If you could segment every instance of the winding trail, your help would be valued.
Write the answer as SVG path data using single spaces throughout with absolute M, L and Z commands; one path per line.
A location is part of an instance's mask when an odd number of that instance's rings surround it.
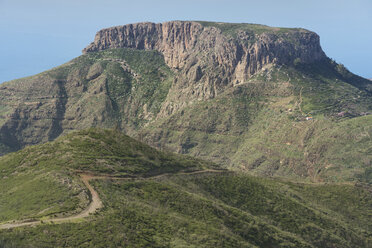
M 89 183 L 90 180 L 95 179 L 125 180 L 137 180 L 152 179 L 156 179 L 171 175 L 190 175 L 208 173 L 226 173 L 229 171 L 223 170 L 218 170 L 208 169 L 206 170 L 189 172 L 169 173 L 162 174 L 150 177 L 131 178 L 117 177 L 106 175 L 82 174 L 80 176 L 82 181 L 89 191 L 91 195 L 91 201 L 85 210 L 79 213 L 78 214 L 66 217 L 53 218 L 41 221 L 42 220 L 31 221 L 27 220 L 19 221 L 13 221 L 6 223 L 0 225 L 0 229 L 10 229 L 18 227 L 27 226 L 35 226 L 41 224 L 51 224 L 69 222 L 87 217 L 91 214 L 95 213 L 99 209 L 103 207 L 103 204 L 98 194 L 94 189 Z

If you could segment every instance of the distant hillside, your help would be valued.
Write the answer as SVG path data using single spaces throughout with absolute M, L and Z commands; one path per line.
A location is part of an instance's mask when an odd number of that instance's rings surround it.
M 79 130 L 91 127 L 116 128 L 131 136 L 163 150 L 187 154 L 216 162 L 224 166 L 241 170 L 248 170 L 260 175 L 280 176 L 317 181 L 372 180 L 368 171 L 371 166 L 371 142 L 372 82 L 351 73 L 343 66 L 329 59 L 321 49 L 318 35 L 308 30 L 269 27 L 265 25 L 175 21 L 160 24 L 150 23 L 138 23 L 104 29 L 98 32 L 93 43 L 84 49 L 83 55 L 61 66 L 34 76 L 3 83 L 0 88 L 0 154 L 21 149 L 26 146 L 51 141 L 74 130 Z
M 372 244 L 370 210 L 372 199 L 370 186 L 363 184 L 340 183 L 314 184 L 298 183 L 282 180 L 256 177 L 218 169 L 214 164 L 183 156 L 157 151 L 114 130 L 91 129 L 72 133 L 53 142 L 31 147 L 0 157 L 0 247 L 199 247 L 368 247 Z M 95 179 L 90 181 L 104 205 L 88 217 L 50 223 L 51 219 L 68 217 L 83 211 L 93 198 L 81 180 L 78 174 L 95 175 Z M 25 219 L 29 221 L 42 220 L 33 227 L 27 226 L 3 229 L 5 223 L 17 223 Z

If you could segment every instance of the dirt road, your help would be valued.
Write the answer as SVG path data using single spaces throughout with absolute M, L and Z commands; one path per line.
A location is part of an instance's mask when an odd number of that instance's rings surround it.
M 44 221 L 44 223 L 53 223 L 66 222 L 78 219 L 87 217 L 90 214 L 95 212 L 100 208 L 103 206 L 98 194 L 94 189 L 89 183 L 89 180 L 94 179 L 96 177 L 89 175 L 82 174 L 81 178 L 83 182 L 88 189 L 91 195 L 91 201 L 87 208 L 85 209 L 80 213 L 72 216 L 66 217 L 55 218 L 49 219 Z M 24 226 L 31 226 L 39 224 L 43 223 L 42 222 L 38 220 L 39 221 L 21 221 L 9 223 L 2 224 L 0 225 L 0 229 L 7 229 Z
M 91 201 L 87 208 L 80 213 L 72 216 L 66 217 L 52 218 L 47 220 L 41 221 L 40 220 L 34 221 L 27 221 L 27 220 L 11 222 L 3 224 L 0 224 L 0 229 L 8 229 L 25 226 L 33 226 L 38 225 L 44 223 L 58 223 L 69 222 L 74 220 L 81 219 L 87 217 L 95 212 L 103 206 L 102 202 L 98 194 L 94 189 L 89 183 L 90 180 L 95 179 L 100 179 L 123 180 L 129 180 L 129 179 L 133 180 L 133 178 L 129 178 L 111 177 L 107 175 L 102 176 L 100 175 L 80 174 L 81 178 L 83 182 L 89 191 L 91 195 Z M 137 178 L 140 179 L 155 179 L 171 175 L 187 175 L 207 173 L 224 173 L 228 171 L 210 169 L 210 170 L 197 171 L 189 172 L 183 172 L 172 174 L 167 173 L 155 176 L 144 178 Z

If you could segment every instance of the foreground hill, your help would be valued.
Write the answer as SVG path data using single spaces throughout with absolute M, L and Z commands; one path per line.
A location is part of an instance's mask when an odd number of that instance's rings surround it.
M 72 133 L 51 143 L 28 147 L 18 152 L 1 157 L 0 162 L 0 209 L 0 222 L 12 220 L 64 214 L 72 210 L 77 212 L 87 204 L 88 196 L 78 175 L 82 173 L 97 174 L 105 174 L 118 177 L 147 177 L 171 172 L 201 170 L 215 167 L 213 164 L 184 156 L 160 152 L 116 131 L 90 129 Z
M 280 176 L 317 181 L 339 181 L 359 179 L 371 182 L 371 136 L 372 83 L 351 73 L 344 67 L 328 58 L 321 49 L 318 35 L 305 29 L 276 28 L 260 25 L 177 21 L 160 24 L 139 23 L 105 29 L 98 32 L 93 43 L 84 49 L 84 54 L 64 65 L 31 77 L 16 80 L 2 84 L 0 90 L 0 133 L 1 153 L 18 150 L 28 145 L 50 141 L 73 130 L 78 130 L 91 127 L 118 128 L 127 134 L 155 147 L 179 153 L 189 154 L 219 163 L 231 168 L 252 171 L 259 175 Z
M 367 185 L 346 183 L 310 184 L 258 177 L 221 170 L 214 164 L 179 155 L 160 152 L 136 141 L 116 131 L 90 129 L 72 133 L 53 142 L 30 147 L 15 153 L 8 154 L 0 159 L 0 247 L 198 247 L 367 247 L 371 245 L 371 224 L 370 207 L 372 203 L 371 189 Z M 94 213 L 84 218 L 68 219 L 83 211 L 92 199 L 92 189 L 86 189 L 90 182 L 103 204 Z M 35 222 L 34 227 L 27 226 L 8 228 L 25 219 Z M 92 175 L 89 183 L 84 185 L 78 174 Z

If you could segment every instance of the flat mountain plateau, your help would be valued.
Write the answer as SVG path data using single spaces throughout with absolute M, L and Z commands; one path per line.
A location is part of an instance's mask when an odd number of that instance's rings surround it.
M 255 24 L 239 24 L 196 21 L 174 21 L 163 23 L 138 23 L 104 29 L 98 32 L 93 42 L 84 49 L 82 55 L 63 65 L 30 77 L 9 81 L 0 85 L 0 215 L 0 247 L 318 247 L 371 247 L 372 175 L 372 82 L 356 75 L 326 56 L 321 48 L 318 35 L 305 29 L 279 28 Z
M 174 21 L 161 24 L 139 23 L 105 29 L 98 32 L 93 43 L 83 50 L 83 55 L 61 66 L 34 76 L 3 83 L 0 89 L 0 141 L 2 154 L 20 149 L 26 146 L 50 141 L 73 130 L 80 130 L 91 127 L 119 128 L 125 133 L 156 148 L 203 158 L 234 169 L 247 170 L 258 175 L 281 176 L 311 181 L 352 180 L 357 177 L 369 182 L 371 154 L 371 102 L 372 83 L 351 73 L 344 67 L 328 58 L 321 49 L 318 36 L 314 33 L 303 29 L 274 28 L 261 25 Z

